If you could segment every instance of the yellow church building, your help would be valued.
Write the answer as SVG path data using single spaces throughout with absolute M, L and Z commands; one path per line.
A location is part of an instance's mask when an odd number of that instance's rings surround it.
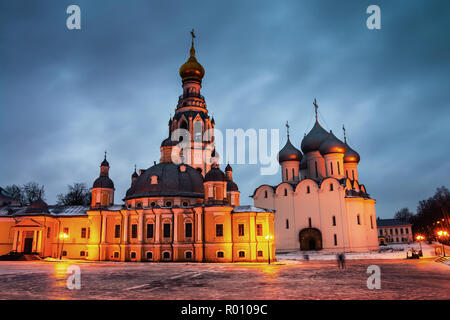
M 134 171 L 131 177 L 131 184 L 123 199 L 124 205 L 114 205 L 114 184 L 109 175 L 110 166 L 105 156 L 100 166 L 100 174 L 93 184 L 91 206 L 49 206 L 41 198 L 27 207 L 3 206 L 0 210 L 0 256 L 10 253 L 33 254 L 43 257 L 108 261 L 178 261 L 213 262 L 262 262 L 275 259 L 274 224 L 274 211 L 251 206 L 239 206 L 239 188 L 233 180 L 231 166 L 227 165 L 225 172 L 220 169 L 214 149 L 214 118 L 210 119 L 204 97 L 200 93 L 204 69 L 196 58 L 193 40 L 189 60 L 180 67 L 183 92 L 178 101 L 174 115 L 169 122 L 169 137 L 161 143 L 161 161 L 145 170 Z M 190 134 L 177 140 L 171 140 L 177 129 L 185 129 Z M 188 148 L 180 149 L 179 142 L 190 143 Z

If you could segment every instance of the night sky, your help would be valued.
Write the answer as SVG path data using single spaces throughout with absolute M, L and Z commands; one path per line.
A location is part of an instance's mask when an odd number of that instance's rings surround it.
M 195 28 L 197 57 L 206 70 L 202 92 L 218 129 L 235 128 L 280 129 L 280 147 L 286 142 L 284 122 L 290 121 L 292 143 L 299 149 L 302 137 L 312 128 L 314 116 L 313 99 L 318 98 L 321 124 L 342 139 L 342 124 L 346 126 L 349 145 L 360 153 L 359 178 L 373 198 L 377 199 L 377 216 L 391 218 L 397 210 L 405 206 L 415 212 L 419 200 L 432 196 L 438 186 L 447 185 L 450 178 L 450 2 L 445 0 L 395 1 L 362 0 L 348 1 L 263 1 L 259 0 L 195 1 L 98 0 L 46 1 L 2 0 L 0 4 L 0 187 L 35 181 L 45 186 L 47 203 L 54 204 L 58 193 L 65 192 L 68 184 L 84 181 L 90 187 L 99 174 L 99 165 L 106 149 L 116 190 L 116 203 L 120 203 L 129 185 L 134 166 L 147 168 L 160 158 L 159 144 L 167 135 L 167 124 L 181 93 L 181 80 L 177 71 L 189 55 L 190 29 Z M 241 204 L 251 204 L 253 190 L 261 184 L 279 184 L 282 175 L 260 176 L 260 165 L 233 165 L 233 176 L 241 191 Z M 66 9 L 71 3 L 81 7 L 81 30 L 68 30 L 66 26 Z M 368 30 L 366 8 L 373 3 L 381 7 L 381 30 Z

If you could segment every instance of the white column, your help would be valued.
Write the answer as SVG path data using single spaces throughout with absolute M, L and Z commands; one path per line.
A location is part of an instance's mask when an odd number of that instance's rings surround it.
M 178 215 L 179 214 L 175 213 L 173 215 L 173 240 L 174 242 L 178 242 Z
M 14 235 L 13 242 L 12 251 L 17 251 L 17 240 L 19 231 L 17 230 L 14 231 Z
M 125 213 L 123 217 L 124 221 L 123 234 L 123 240 L 124 244 L 127 244 L 128 240 L 128 213 L 129 212 Z
M 33 232 L 33 239 L 32 248 L 32 252 L 36 252 L 37 240 L 37 232 L 35 229 Z
M 200 242 L 202 241 L 202 216 L 200 212 L 197 212 L 197 241 Z M 215 229 L 215 226 L 214 227 Z
M 143 242 L 143 212 L 141 212 L 139 213 L 138 228 L 138 242 L 141 243 Z
M 106 242 L 106 238 L 107 222 L 107 217 L 104 213 L 102 217 L 102 223 L 101 238 L 101 242 L 104 243 Z
M 156 217 L 155 228 L 155 243 L 160 243 L 160 231 L 161 227 L 160 222 L 160 215 L 159 213 L 155 213 Z

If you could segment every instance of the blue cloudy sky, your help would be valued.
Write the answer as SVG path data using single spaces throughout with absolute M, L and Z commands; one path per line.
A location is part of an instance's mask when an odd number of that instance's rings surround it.
M 45 186 L 47 202 L 54 203 L 57 195 L 74 182 L 92 183 L 99 174 L 99 164 L 106 148 L 111 166 L 110 175 L 116 186 L 116 199 L 121 199 L 129 185 L 133 167 L 147 168 L 160 158 L 159 144 L 167 135 L 167 123 L 181 92 L 178 68 L 188 58 L 191 28 L 195 28 L 197 35 L 197 57 L 206 70 L 202 93 L 206 96 L 209 112 L 215 116 L 217 128 L 278 128 L 282 130 L 280 145 L 285 143 L 284 124 L 288 119 L 291 126 L 291 141 L 299 148 L 303 136 L 313 125 L 313 98 L 318 98 L 322 125 L 342 138 L 341 124 L 346 124 L 349 144 L 361 154 L 360 180 L 377 202 L 377 216 L 390 218 L 401 206 L 416 210 L 418 201 L 432 195 L 438 186 L 447 185 L 450 177 L 450 89 L 450 2 L 444 0 L 348 1 L 315 0 L 267 1 L 255 0 L 199 1 L 95 0 L 49 1 L 2 0 L 0 4 L 0 186 L 36 181 Z M 261 183 L 278 184 L 281 175 L 261 176 L 259 165 L 234 165 L 234 177 L 240 188 L 242 204 L 250 204 L 252 191 Z M 66 8 L 73 3 L 81 6 L 82 30 L 72 32 L 66 28 Z M 373 3 L 381 7 L 381 30 L 367 30 L 365 9 Z

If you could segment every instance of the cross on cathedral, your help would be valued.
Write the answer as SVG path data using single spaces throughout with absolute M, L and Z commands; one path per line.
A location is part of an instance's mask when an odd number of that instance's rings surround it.
M 287 120 L 286 122 L 286 126 L 285 124 L 287 131 L 287 136 L 289 140 L 289 129 L 290 127 Z
M 107 151 L 105 149 L 104 156 L 105 161 L 106 159 Z
M 318 105 L 315 97 L 313 104 L 315 108 L 315 116 L 317 122 L 318 119 Z
M 343 125 L 342 129 L 343 127 L 344 139 L 345 144 L 346 142 L 346 132 L 345 125 Z

